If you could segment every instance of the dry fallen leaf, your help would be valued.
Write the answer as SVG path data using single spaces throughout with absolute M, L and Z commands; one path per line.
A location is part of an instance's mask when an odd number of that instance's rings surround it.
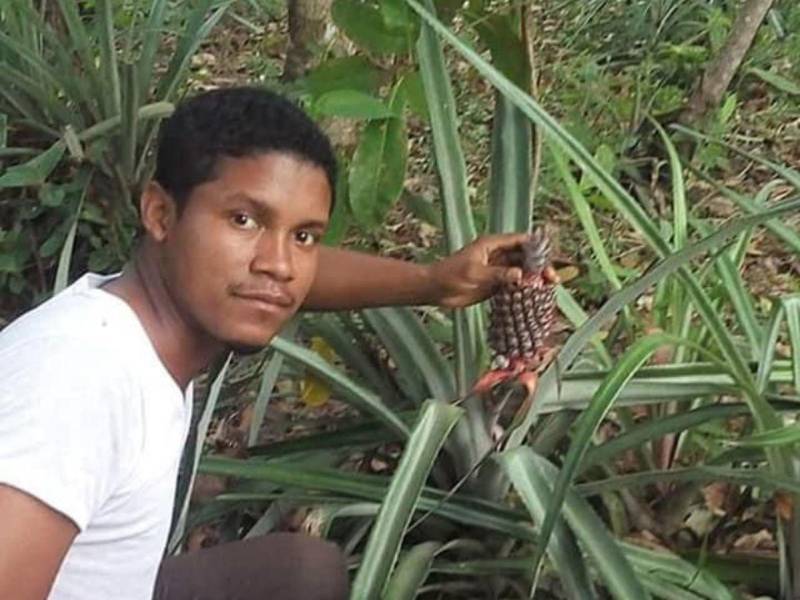
M 772 533 L 766 529 L 762 529 L 754 533 L 741 536 L 733 545 L 734 549 L 741 551 L 753 551 L 759 549 L 763 550 L 775 548 L 775 541 Z
M 776 511 L 781 519 L 787 521 L 791 519 L 793 512 L 793 501 L 792 497 L 789 493 L 782 491 L 777 491 L 774 496 Z

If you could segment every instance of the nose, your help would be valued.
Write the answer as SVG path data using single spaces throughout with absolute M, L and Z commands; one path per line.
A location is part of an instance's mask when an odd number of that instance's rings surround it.
M 266 274 L 279 281 L 284 282 L 291 281 L 294 277 L 294 267 L 289 236 L 281 232 L 272 232 L 264 231 L 257 242 L 251 264 L 251 271 L 260 274 Z

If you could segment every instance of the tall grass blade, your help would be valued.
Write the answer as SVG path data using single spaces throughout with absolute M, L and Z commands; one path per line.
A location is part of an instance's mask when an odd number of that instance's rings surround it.
M 588 320 L 571 335 L 559 353 L 555 361 L 540 378 L 532 407 L 523 424 L 509 437 L 509 447 L 518 446 L 523 442 L 528 430 L 540 407 L 547 402 L 556 402 L 559 394 L 560 373 L 565 372 L 607 320 L 617 313 L 622 307 L 632 301 L 647 289 L 689 262 L 693 258 L 718 246 L 727 239 L 752 226 L 800 209 L 800 200 L 793 200 L 780 204 L 777 209 L 771 209 L 749 217 L 743 217 L 722 227 L 712 235 L 694 244 L 690 245 L 657 264 L 647 273 L 615 294 Z
M 405 555 L 400 558 L 397 568 L 386 588 L 383 600 L 414 600 L 417 596 L 419 589 L 424 583 L 430 571 L 435 555 L 441 547 L 441 543 L 434 541 L 420 543 L 411 548 Z
M 422 408 L 420 417 L 412 432 L 374 524 L 364 552 L 364 558 L 353 582 L 351 596 L 355 598 L 377 598 L 382 595 L 400 550 L 403 536 L 413 514 L 425 481 L 448 434 L 460 416 L 462 411 L 454 406 L 429 400 Z
M 335 368 L 315 353 L 298 345 L 278 337 L 272 340 L 271 346 L 286 356 L 291 360 L 304 366 L 341 395 L 342 400 L 375 416 L 389 427 L 405 437 L 409 434 L 408 427 L 400 418 L 384 405 L 374 393 L 357 384 L 349 377 Z
M 219 370 L 214 374 L 203 409 L 194 431 L 190 432 L 190 439 L 184 447 L 184 454 L 181 460 L 181 472 L 178 483 L 178 489 L 176 494 L 174 526 L 170 536 L 168 547 L 168 552 L 172 553 L 178 550 L 185 533 L 192 491 L 204 445 L 213 414 L 217 404 L 225 377 L 233 355 L 229 353 L 224 362 L 219 366 Z
M 660 334 L 645 337 L 636 342 L 617 362 L 598 390 L 589 407 L 580 417 L 568 452 L 555 484 L 546 515 L 540 530 L 540 539 L 534 554 L 533 565 L 533 572 L 537 574 L 548 543 L 569 487 L 580 463 L 592 440 L 595 431 L 602 421 L 626 384 L 655 351 L 664 346 L 674 342 L 674 337 Z
M 630 563 L 626 559 L 620 547 L 591 507 L 571 490 L 566 496 L 563 505 L 562 515 L 588 555 L 603 582 L 615 598 L 630 600 L 643 600 L 650 597 L 637 578 Z M 552 505 L 551 489 L 557 476 L 557 469 L 543 458 L 537 455 L 529 447 L 519 447 L 500 454 L 498 460 L 515 488 L 520 494 L 533 515 L 538 505 Z M 543 544 L 540 539 L 537 543 L 537 548 Z M 581 596 L 591 599 L 593 594 Z
M 530 123 L 523 113 L 507 100 L 503 95 L 495 93 L 495 107 L 492 131 L 489 203 L 489 233 L 525 232 L 530 230 L 533 211 L 530 194 L 532 163 L 532 140 Z

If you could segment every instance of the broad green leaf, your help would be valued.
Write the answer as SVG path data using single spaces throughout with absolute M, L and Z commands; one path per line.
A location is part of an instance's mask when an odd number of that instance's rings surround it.
M 415 71 L 407 73 L 403 76 L 402 91 L 407 101 L 409 107 L 418 117 L 430 122 L 430 118 L 422 80 L 419 72 Z
M 461 410 L 451 405 L 429 400 L 422 408 L 420 417 L 412 432 L 374 524 L 364 552 L 364 558 L 353 583 L 351 595 L 355 598 L 377 598 L 381 596 L 400 550 L 403 536 L 413 514 L 426 479 L 447 436 L 461 414 Z
M 552 537 L 547 544 L 547 553 L 556 571 L 559 575 L 568 598 L 579 600 L 597 597 L 582 555 L 574 537 L 560 517 L 556 523 Z M 498 454 L 498 458 L 530 513 L 534 523 L 541 523 L 545 518 L 550 489 L 543 486 L 543 479 L 537 476 L 534 469 L 525 474 L 521 473 L 521 465 L 518 454 Z M 531 561 L 526 561 L 526 568 L 529 573 Z
M 380 10 L 376 5 L 356 0 L 335 0 L 331 9 L 331 15 L 334 22 L 348 37 L 369 52 L 378 54 L 403 53 L 408 50 L 408 37 L 402 29 L 391 29 L 385 22 Z
M 380 99 L 357 90 L 349 89 L 340 89 L 324 93 L 314 102 L 314 110 L 324 115 L 363 119 L 386 119 L 401 116 L 384 104 Z
M 519 26 L 515 26 L 515 15 L 511 14 L 492 13 L 488 12 L 478 15 L 473 15 L 473 25 L 481 40 L 490 50 L 493 65 L 501 72 L 518 86 L 523 89 L 528 89 L 531 75 L 527 49 L 520 36 Z
M 350 56 L 330 59 L 322 63 L 306 76 L 303 84 L 314 97 L 319 97 L 328 92 L 344 89 L 355 90 L 367 94 L 371 94 L 377 91 L 381 81 L 381 74 L 365 56 Z
M 418 20 L 414 14 L 407 6 L 403 0 L 378 0 L 379 7 L 386 27 L 393 31 L 407 31 L 409 36 L 415 37 L 415 30 L 418 25 Z
M 139 79 L 138 83 L 139 87 L 138 96 L 142 99 L 148 98 L 152 83 L 153 70 L 156 62 L 156 54 L 158 50 L 164 24 L 168 0 L 153 0 L 147 12 L 147 18 L 144 25 L 139 34 L 141 42 L 141 47 L 137 63 L 137 68 Z
M 402 191 L 405 180 L 408 145 L 404 117 L 398 117 L 369 122 L 363 131 L 351 163 L 348 183 L 350 194 L 350 207 L 356 220 L 365 227 L 374 227 L 382 222 L 386 214 L 398 199 Z M 401 115 L 403 100 L 400 94 L 396 93 L 391 108 Z

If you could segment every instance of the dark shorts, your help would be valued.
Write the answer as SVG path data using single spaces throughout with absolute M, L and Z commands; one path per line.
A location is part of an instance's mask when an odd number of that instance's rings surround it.
M 165 559 L 160 566 L 153 600 L 345 600 L 348 593 L 348 579 L 344 556 L 334 543 L 299 534 L 278 533 L 253 539 L 223 544 L 206 549 Z

